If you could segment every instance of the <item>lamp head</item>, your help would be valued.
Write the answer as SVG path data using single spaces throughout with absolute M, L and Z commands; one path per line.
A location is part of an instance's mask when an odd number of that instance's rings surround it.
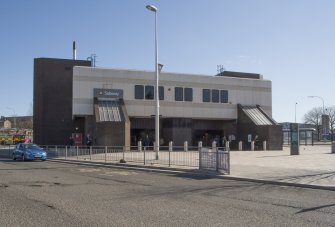
M 156 12 L 158 11 L 157 7 L 153 5 L 147 5 L 146 8 L 151 11 Z
M 159 63 L 158 64 L 158 69 L 160 73 L 164 65 Z

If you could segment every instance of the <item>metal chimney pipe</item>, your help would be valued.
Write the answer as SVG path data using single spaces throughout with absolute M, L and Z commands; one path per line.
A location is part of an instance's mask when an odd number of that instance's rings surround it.
M 73 43 L 73 60 L 76 60 L 76 44 L 74 40 Z

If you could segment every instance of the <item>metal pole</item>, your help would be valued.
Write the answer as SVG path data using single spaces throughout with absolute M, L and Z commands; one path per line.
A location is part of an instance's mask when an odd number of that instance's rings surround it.
M 92 146 L 90 146 L 90 160 L 92 160 Z
M 156 154 L 156 160 L 160 159 L 159 158 L 159 77 L 158 58 L 158 34 L 157 36 L 158 31 L 157 14 L 158 8 L 152 5 L 147 5 L 146 8 L 151 11 L 155 13 L 155 61 L 156 81 L 156 92 L 155 90 L 156 96 L 156 102 L 155 121 L 155 147 L 154 147 Z
M 297 105 L 298 103 L 296 101 L 295 106 L 295 124 L 296 122 L 296 111 Z
M 199 169 L 203 168 L 202 167 L 202 157 L 201 153 L 202 149 L 202 141 L 200 141 L 198 142 L 198 146 L 199 160 Z
M 105 162 L 107 162 L 107 146 L 105 146 Z
M 155 11 L 155 61 L 156 79 L 156 106 L 155 125 L 155 133 L 156 149 L 155 147 L 156 155 L 156 160 L 160 159 L 159 158 L 159 106 L 160 108 L 159 99 L 159 79 L 158 60 L 158 49 L 157 26 L 157 11 Z

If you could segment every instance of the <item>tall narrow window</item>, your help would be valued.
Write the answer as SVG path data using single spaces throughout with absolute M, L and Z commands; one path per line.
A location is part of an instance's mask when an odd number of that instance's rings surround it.
M 145 99 L 152 100 L 154 99 L 154 86 L 148 85 L 146 86 L 145 87 Z
M 221 95 L 220 93 L 221 99 L 221 103 L 228 103 L 228 90 L 222 90 L 220 91 Z
M 212 92 L 212 102 L 215 103 L 219 103 L 219 90 L 213 89 Z
M 203 102 L 210 102 L 211 100 L 211 90 L 209 89 L 203 89 Z
M 193 92 L 192 88 L 184 88 L 184 101 L 188 101 L 192 102 L 193 100 Z
M 135 85 L 135 99 L 144 99 L 144 86 L 142 85 Z
M 181 87 L 175 87 L 175 101 L 183 101 L 183 88 Z
M 159 100 L 164 100 L 164 87 L 163 86 L 159 86 Z

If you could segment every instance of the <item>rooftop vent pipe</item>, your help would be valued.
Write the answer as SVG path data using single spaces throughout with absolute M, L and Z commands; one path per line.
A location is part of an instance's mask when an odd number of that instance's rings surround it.
M 76 60 L 76 44 L 74 40 L 73 43 L 73 60 Z

